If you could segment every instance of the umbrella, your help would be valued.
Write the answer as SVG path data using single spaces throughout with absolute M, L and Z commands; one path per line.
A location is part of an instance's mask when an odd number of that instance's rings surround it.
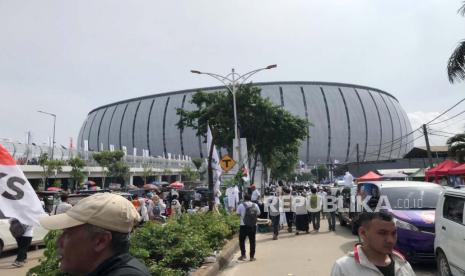
M 171 188 L 177 189 L 181 189 L 184 188 L 184 184 L 181 182 L 177 181 L 172 183 L 168 186 Z
M 130 184 L 127 186 L 127 189 L 139 189 L 137 186 Z
M 49 187 L 48 186 L 47 191 L 61 191 L 62 189 L 58 187 Z
M 152 190 L 159 191 L 158 187 L 156 185 L 152 184 L 145 184 L 143 187 L 144 190 Z
M 93 181 L 89 180 L 85 182 L 85 185 L 91 186 L 95 186 L 97 184 Z

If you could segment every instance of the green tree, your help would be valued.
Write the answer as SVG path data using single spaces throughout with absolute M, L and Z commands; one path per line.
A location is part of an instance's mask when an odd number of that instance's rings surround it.
M 123 161 L 119 161 L 112 163 L 108 168 L 109 172 L 108 174 L 112 179 L 116 178 L 122 181 L 122 183 L 125 183 L 125 179 L 129 176 L 129 166 Z
M 297 180 L 300 182 L 312 181 L 316 178 L 313 175 L 313 174 L 306 172 L 304 172 L 300 174 L 295 175 L 297 176 Z
M 44 186 L 45 189 L 46 187 L 46 183 L 48 182 L 48 178 L 53 174 L 62 172 L 62 168 L 65 164 L 65 162 L 61 160 L 50 160 L 48 159 L 48 155 L 47 153 L 43 153 L 39 156 L 38 161 L 39 165 L 42 167 L 42 182 Z
M 299 145 L 296 143 L 292 145 L 285 145 L 287 146 L 275 149 L 269 154 L 267 163 L 271 169 L 271 177 L 274 179 L 290 179 L 294 180 L 293 177 L 298 160 L 298 151 Z
M 168 180 L 168 182 L 171 182 L 171 177 L 173 173 L 170 169 L 165 168 L 162 173 L 162 175 L 166 176 Z
M 93 158 L 102 168 L 103 177 L 102 182 L 102 188 L 106 187 L 105 186 L 105 181 L 107 176 L 119 178 L 122 178 L 124 183 L 124 178 L 128 176 L 129 172 L 129 166 L 121 159 L 124 157 L 124 153 L 121 149 L 116 151 L 103 151 L 93 154 Z
M 152 165 L 150 163 L 144 162 L 143 161 L 142 166 L 143 170 L 142 175 L 144 179 L 144 182 L 145 184 L 148 183 L 148 178 L 153 175 Z
M 465 40 L 462 40 L 457 46 L 450 57 L 447 66 L 447 71 L 449 80 L 452 84 L 456 81 L 460 81 L 465 79 Z M 464 17 L 465 14 L 465 1 L 457 12 Z
M 182 179 L 185 181 L 194 181 L 199 179 L 199 173 L 195 170 L 194 170 L 189 167 L 184 167 L 182 171 L 181 172 Z
M 316 168 L 315 168 L 311 170 L 312 174 L 316 177 L 317 181 L 319 182 L 325 178 L 326 178 L 329 176 L 328 172 L 329 172 L 327 167 L 325 166 L 327 165 L 320 164 L 322 165 L 317 165 Z
M 460 162 L 464 162 L 465 150 L 465 134 L 457 134 L 452 137 L 448 139 L 446 143 L 447 143 L 448 147 L 449 155 L 454 158 L 458 161 Z
M 247 139 L 248 149 L 248 155 L 253 162 L 251 166 L 251 177 L 255 175 L 256 163 L 259 159 L 267 167 L 275 167 L 276 159 L 283 156 L 291 157 L 287 166 L 283 164 L 277 167 L 283 170 L 293 171 L 297 159 L 298 147 L 303 139 L 307 137 L 308 121 L 295 116 L 281 107 L 274 104 L 267 98 L 262 98 L 260 88 L 249 85 L 242 85 L 236 93 L 237 113 L 240 136 Z M 177 114 L 181 116 L 177 126 L 181 129 L 188 127 L 193 128 L 198 136 L 206 137 L 207 124 L 210 126 L 216 145 L 226 149 L 231 154 L 234 135 L 233 99 L 231 94 L 226 91 L 208 92 L 199 91 L 193 95 L 191 103 L 197 106 L 197 110 L 189 111 L 182 109 L 177 109 Z
M 74 183 L 73 187 L 75 191 L 83 180 L 85 175 L 83 171 L 83 169 L 86 163 L 80 157 L 76 156 L 68 160 L 68 165 L 72 167 L 71 168 L 70 175 L 74 182 Z
M 192 162 L 193 162 L 197 170 L 199 170 L 202 165 L 203 159 L 201 158 L 192 158 Z

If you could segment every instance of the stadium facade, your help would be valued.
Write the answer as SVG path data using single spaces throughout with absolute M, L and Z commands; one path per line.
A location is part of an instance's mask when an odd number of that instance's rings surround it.
M 307 164 L 328 163 L 344 163 L 357 161 L 357 147 L 359 161 L 388 160 L 402 158 L 413 146 L 410 123 L 406 113 L 394 96 L 379 89 L 351 84 L 319 82 L 270 82 L 252 84 L 261 88 L 261 95 L 295 115 L 308 120 L 313 124 L 309 127 L 309 136 L 302 143 L 299 151 L 300 159 Z M 190 103 L 191 97 L 198 89 L 185 90 L 146 96 L 122 101 L 106 105 L 90 111 L 80 130 L 78 140 L 78 150 L 91 150 L 126 149 L 131 156 L 135 152 L 139 155 L 143 155 L 143 150 L 148 151 L 151 156 L 166 156 L 170 154 L 206 157 L 206 147 L 189 127 L 181 132 L 176 126 L 179 117 L 176 113 L 177 107 L 191 110 L 196 107 Z M 224 90 L 225 87 L 206 87 L 199 90 L 208 91 Z

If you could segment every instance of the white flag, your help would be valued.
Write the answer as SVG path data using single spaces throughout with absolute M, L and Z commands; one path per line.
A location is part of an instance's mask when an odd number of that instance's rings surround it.
M 21 169 L 17 166 L 15 161 L 3 145 L 0 144 L 0 209 L 6 217 L 17 218 L 21 223 L 29 225 L 40 225 L 37 219 L 41 216 L 46 215 L 39 200 L 37 195 L 28 181 Z
M 221 176 L 222 170 L 220 166 L 218 153 L 216 150 L 216 149 L 215 145 L 212 145 L 212 141 L 213 139 L 210 127 L 208 124 L 207 133 L 207 154 L 211 153 L 210 152 L 210 147 L 213 146 L 212 161 L 212 169 L 215 170 L 216 174 L 217 177 Z

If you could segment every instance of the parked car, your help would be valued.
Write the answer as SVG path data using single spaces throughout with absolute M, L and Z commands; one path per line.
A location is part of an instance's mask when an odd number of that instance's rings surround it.
M 17 244 L 15 238 L 11 234 L 9 230 L 10 224 L 8 219 L 0 211 L 0 255 L 5 251 L 12 250 L 17 248 Z M 35 226 L 33 229 L 33 237 L 31 245 L 35 245 L 42 244 L 45 236 L 49 231 L 40 226 Z
M 436 207 L 440 194 L 445 188 L 437 184 L 427 182 L 409 181 L 374 181 L 372 182 L 363 182 L 358 184 L 355 189 L 351 188 L 344 188 L 341 192 L 344 204 L 358 204 L 356 198 L 350 196 L 359 195 L 362 201 L 368 196 L 372 196 L 366 204 L 372 208 L 376 207 L 382 197 L 384 202 L 380 203 L 385 207 L 386 211 L 393 215 L 397 230 L 397 237 L 396 249 L 406 256 L 409 261 L 414 263 L 421 262 L 434 262 L 435 258 L 434 252 L 435 214 Z M 356 235 L 358 226 L 356 222 L 359 212 L 339 212 L 341 225 L 348 224 L 352 226 L 352 232 Z
M 355 198 L 357 194 L 357 186 L 345 186 L 340 189 L 332 190 L 332 194 L 335 193 L 335 196 L 339 197 L 342 202 L 340 203 L 342 207 L 349 211 L 344 211 L 338 210 L 337 213 L 339 221 L 341 226 L 351 226 L 352 234 L 357 235 L 357 229 L 356 220 L 358 216 L 356 210 L 350 210 L 350 206 L 355 206 Z
M 438 275 L 465 275 L 465 220 L 464 216 L 465 200 L 465 187 L 450 189 L 445 190 L 439 198 L 436 210 L 436 233 L 434 245 L 438 271 Z

